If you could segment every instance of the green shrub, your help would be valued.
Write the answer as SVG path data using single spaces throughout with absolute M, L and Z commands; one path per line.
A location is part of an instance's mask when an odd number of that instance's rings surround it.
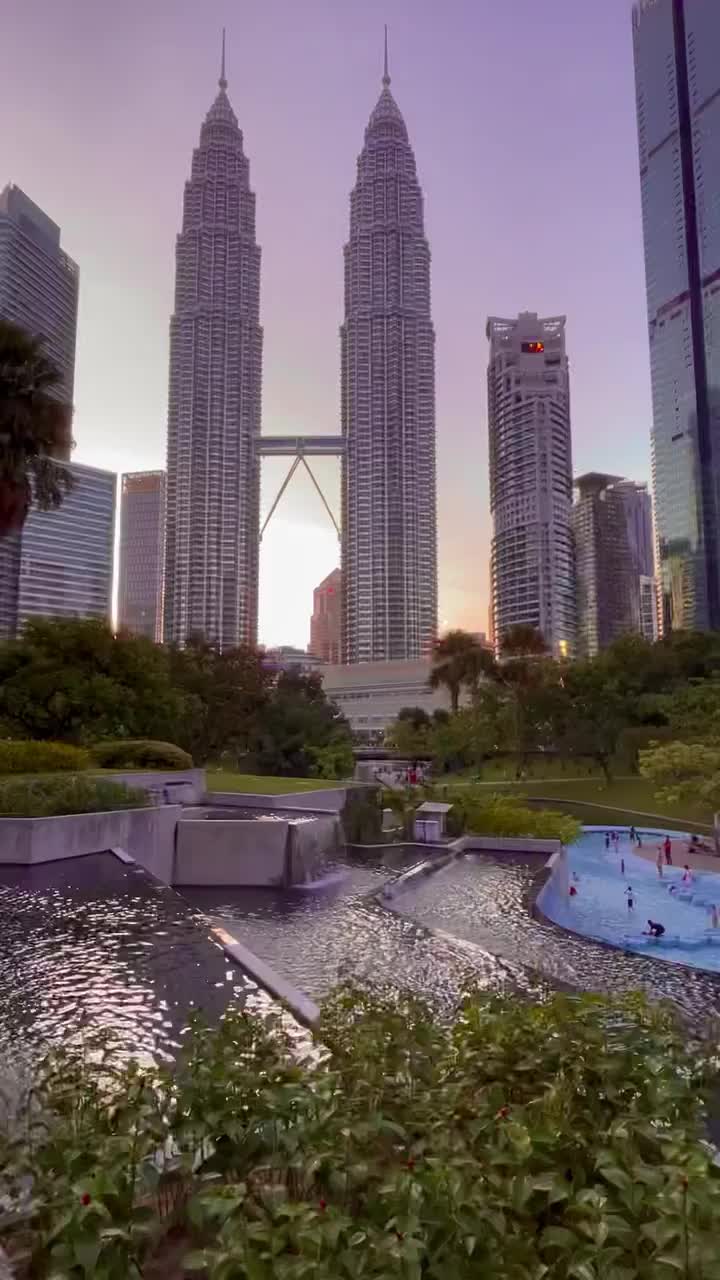
M 460 830 L 477 835 L 494 835 L 500 837 L 521 837 L 559 840 L 569 845 L 579 838 L 582 828 L 580 822 L 568 815 L 553 810 L 531 809 L 524 804 L 521 797 L 489 792 L 484 788 L 439 788 L 436 797 L 453 805 L 451 828 L 453 832 Z
M 653 1010 L 638 996 L 619 1001 L 563 996 L 539 1005 L 479 994 L 467 1000 L 450 1027 L 418 1000 L 342 988 L 325 1004 L 318 1034 L 323 1054 L 302 1062 L 281 1022 L 231 1012 L 215 1030 L 196 1025 L 173 1069 L 129 1066 L 94 1043 L 55 1050 L 41 1067 L 16 1142 L 0 1142 L 2 1238 L 12 1260 L 30 1257 L 33 1278 L 92 1276 L 96 1280 L 193 1272 L 212 1280 L 420 1280 L 713 1280 L 718 1278 L 717 1225 L 720 1220 L 720 1172 L 703 1144 L 703 1089 L 717 1077 L 710 1058 L 689 1050 L 668 1012 Z M 182 1267 L 172 1251 L 183 1234 L 193 1252 Z
M 35 817 L 110 811 L 120 809 L 147 807 L 149 803 L 147 793 L 143 790 L 89 775 L 79 775 L 0 782 L 0 816 Z
M 185 751 L 171 743 L 149 740 L 129 740 L 108 741 L 95 744 L 90 748 L 92 758 L 97 767 L 119 769 L 142 769 L 185 770 L 193 767 L 192 757 Z
M 65 743 L 45 741 L 25 741 L 3 740 L 0 744 L 0 774 L 33 773 L 41 773 L 57 771 L 76 772 L 86 769 L 90 763 L 90 758 L 86 750 Z

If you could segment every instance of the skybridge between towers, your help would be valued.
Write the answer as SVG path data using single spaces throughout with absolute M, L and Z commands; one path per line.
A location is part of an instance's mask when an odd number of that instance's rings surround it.
M 344 437 L 329 435 L 307 436 L 265 435 L 256 438 L 256 452 L 258 457 L 289 457 L 293 459 L 287 474 L 275 498 L 261 527 L 259 536 L 261 541 L 269 523 L 297 469 L 304 466 L 336 531 L 339 540 L 341 536 L 341 529 L 316 477 L 308 462 L 309 457 L 342 457 L 345 448 Z

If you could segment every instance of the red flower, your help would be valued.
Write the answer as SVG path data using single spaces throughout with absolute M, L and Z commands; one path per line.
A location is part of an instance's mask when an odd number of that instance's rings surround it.
M 320 1199 L 319 1203 L 319 1207 L 322 1212 L 324 1212 L 325 1211 L 327 1207 L 327 1203 L 325 1199 Z
M 497 1112 L 495 1118 L 498 1119 L 507 1119 L 509 1115 L 510 1111 L 509 1106 L 502 1106 Z
M 682 1186 L 684 1190 L 687 1190 L 689 1185 L 688 1179 L 686 1176 L 682 1176 L 680 1180 Z
M 81 1202 L 85 1207 L 91 1203 L 91 1197 L 88 1193 L 84 1193 L 81 1198 Z
M 415 1167 L 415 1159 L 411 1156 L 407 1161 L 407 1168 L 412 1171 Z

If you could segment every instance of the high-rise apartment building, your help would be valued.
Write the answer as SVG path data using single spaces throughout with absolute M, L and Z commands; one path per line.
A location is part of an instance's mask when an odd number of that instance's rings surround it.
M 325 663 L 339 664 L 341 660 L 342 604 L 342 575 L 340 569 L 334 569 L 313 591 L 313 609 L 310 634 L 310 653 Z
M 720 627 L 720 561 L 718 505 L 720 490 L 720 57 L 720 4 L 715 0 L 639 0 L 632 11 L 653 408 L 652 448 L 659 587 L 662 629 Z
M 0 193 L 0 317 L 13 322 L 31 334 L 42 338 L 48 355 L 63 378 L 55 394 L 71 405 L 73 398 L 79 278 L 78 265 L 60 248 L 60 228 L 17 186 L 8 185 Z M 70 444 L 68 439 L 65 456 L 69 456 Z
M 437 589 L 434 333 L 430 298 L 430 252 L 424 230 L 423 197 L 405 122 L 390 90 L 386 51 L 382 91 L 367 126 L 350 203 L 350 233 L 345 249 L 345 316 L 341 331 L 342 430 L 345 446 L 342 469 L 343 656 L 348 663 L 418 658 L 429 655 L 437 630 Z
M 259 462 L 255 447 L 261 421 L 262 330 L 259 322 L 260 252 L 255 233 L 255 197 L 249 185 L 249 165 L 243 149 L 243 137 L 227 95 L 223 53 L 219 90 L 203 124 L 185 190 L 182 228 L 176 243 L 175 309 L 171 321 L 167 472 L 164 640 L 183 644 L 191 634 L 198 634 L 220 649 L 257 641 Z
M 598 473 L 589 473 L 576 479 L 577 496 L 572 513 L 576 565 L 578 622 L 577 649 L 580 656 L 592 657 L 625 632 L 639 632 L 641 628 L 640 603 L 640 577 L 632 550 L 627 505 L 620 477 Z
M 542 318 L 526 312 L 513 319 L 489 318 L 486 330 L 490 345 L 488 380 L 490 495 L 492 517 L 491 588 L 495 646 L 499 648 L 506 630 L 519 623 L 540 629 L 550 651 L 559 657 L 574 653 L 576 612 L 573 540 L 571 527 L 572 477 L 569 376 L 564 317 Z
M 165 474 L 162 470 L 122 474 L 121 482 L 118 612 L 118 627 L 158 642 L 162 639 L 162 595 L 164 540 Z
M 60 508 L 44 511 L 32 506 L 21 532 L 10 536 L 16 542 L 17 554 L 13 561 L 18 567 L 13 579 L 4 583 L 0 598 L 0 634 L 10 636 L 21 632 L 29 619 L 36 617 L 110 618 L 112 605 L 115 515 L 116 474 L 71 461 L 65 464 L 72 474 L 73 482 Z

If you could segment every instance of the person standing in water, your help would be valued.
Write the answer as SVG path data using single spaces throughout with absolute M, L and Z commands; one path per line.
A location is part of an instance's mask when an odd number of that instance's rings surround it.
M 628 886 L 625 892 L 627 899 L 628 910 L 633 912 L 634 908 L 634 895 L 632 887 Z
M 666 864 L 670 866 L 673 865 L 672 862 L 671 841 L 669 835 L 666 835 L 663 846 Z
M 637 834 L 634 825 L 631 825 L 629 832 L 630 841 L 634 844 L 637 838 Z
M 664 862 L 662 845 L 658 845 L 657 852 L 656 865 L 659 878 L 663 878 L 664 873 L 663 868 Z
M 606 851 L 609 850 L 610 844 L 610 836 L 609 832 L 605 832 L 605 845 Z

